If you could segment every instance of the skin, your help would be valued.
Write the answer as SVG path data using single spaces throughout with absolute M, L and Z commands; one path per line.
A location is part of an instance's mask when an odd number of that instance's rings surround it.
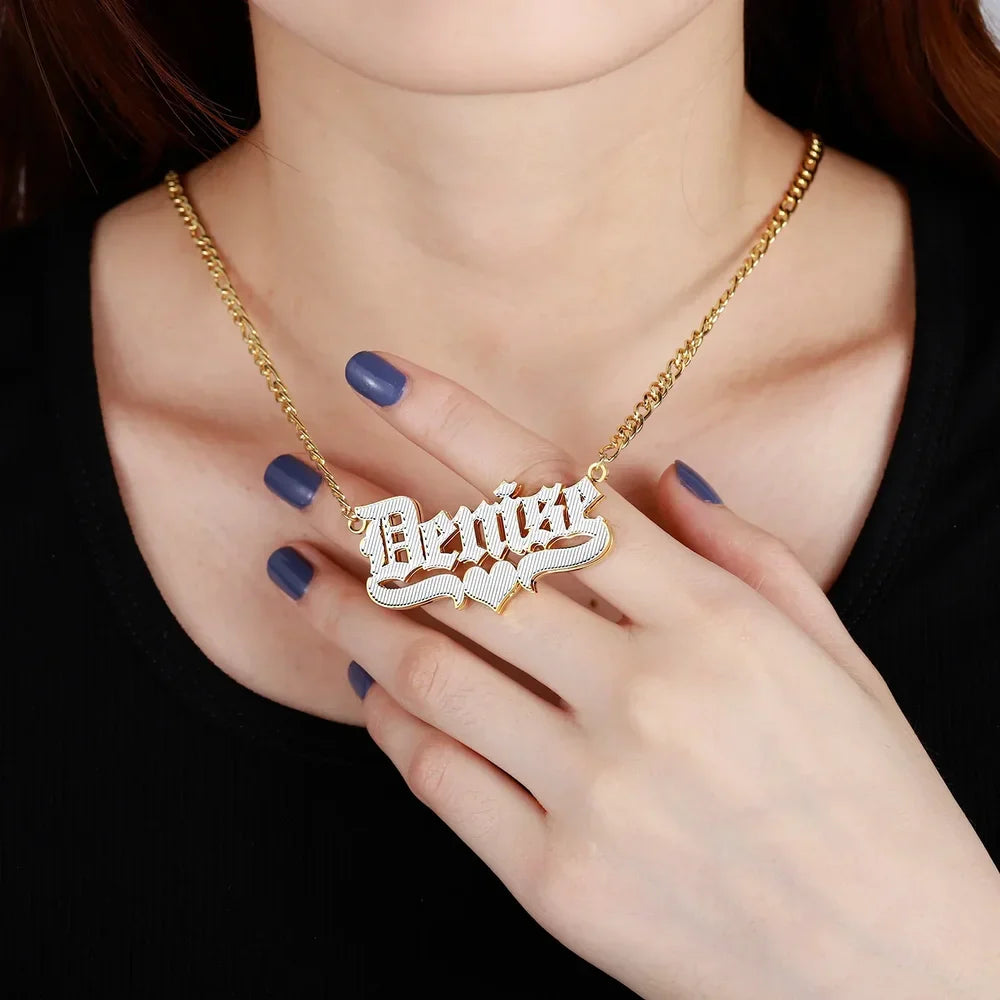
M 139 547 L 171 611 L 217 667 L 264 696 L 342 723 L 365 724 L 425 801 L 458 830 L 553 934 L 646 996 L 785 996 L 995 996 L 998 946 L 981 929 L 1000 924 L 998 874 L 878 678 L 824 600 L 867 515 L 898 423 L 913 342 L 914 279 L 906 195 L 892 179 L 831 149 L 801 208 L 637 442 L 614 466 L 608 520 L 670 554 L 668 574 L 622 543 L 597 569 L 544 581 L 500 619 L 482 610 L 394 615 L 371 606 L 354 576 L 366 569 L 325 496 L 305 516 L 280 504 L 260 483 L 265 465 L 296 442 L 250 362 L 162 188 L 125 202 L 101 220 L 94 239 L 92 310 L 101 405 L 120 489 Z M 741 6 L 729 0 L 646 0 L 623 11 L 593 2 L 398 4 L 274 0 L 251 6 L 263 119 L 250 136 L 188 175 L 185 182 L 308 425 L 357 504 L 400 492 L 450 511 L 541 458 L 571 482 L 720 292 L 799 164 L 803 137 L 755 105 L 743 91 Z M 405 402 L 386 412 L 362 405 L 342 380 L 345 359 L 362 348 L 388 351 L 412 377 Z M 282 599 L 262 572 L 268 553 L 291 539 L 321 570 L 302 603 Z M 564 617 L 600 641 L 571 660 L 535 659 Z M 725 508 L 703 506 L 678 487 L 669 466 L 679 456 L 701 471 L 728 501 Z M 496 768 L 520 742 L 552 772 L 521 775 L 539 800 L 520 795 Z M 402 683 L 414 646 L 439 653 L 445 672 L 420 695 Z M 474 395 L 445 441 L 434 421 L 445 377 Z M 472 730 L 456 733 L 435 699 L 445 681 L 468 695 Z M 352 657 L 380 681 L 360 704 L 344 678 Z M 641 611 L 633 634 L 611 623 L 619 610 Z M 682 817 L 660 805 L 665 787 L 688 803 Z M 487 433 L 471 433 L 491 403 L 498 413 Z M 616 733 L 627 733 L 628 759 L 610 754 Z M 725 753 L 704 743 L 705 730 L 726 736 Z M 626 608 L 640 578 L 648 606 Z M 851 754 L 828 750 L 850 728 Z M 706 624 L 693 605 L 714 594 Z M 543 834 L 537 800 L 556 818 Z M 680 642 L 659 634 L 682 618 Z M 548 670 L 567 669 L 565 691 Z M 653 695 L 637 713 L 636 689 Z M 605 698 L 609 712 L 581 711 Z
M 881 679 L 790 549 L 728 509 L 705 503 L 687 493 L 670 467 L 660 481 L 660 506 L 669 534 L 607 485 L 598 512 L 615 526 L 615 554 L 577 571 L 588 587 L 624 612 L 626 624 L 610 622 L 550 586 L 514 598 L 502 618 L 480 605 L 456 614 L 448 599 L 428 605 L 428 615 L 513 664 L 560 697 L 555 705 L 499 672 L 453 637 L 372 604 L 346 569 L 361 561 L 343 537 L 337 508 L 325 494 L 310 515 L 336 559 L 310 544 L 298 546 L 317 571 L 298 607 L 318 633 L 369 665 L 377 683 L 364 698 L 365 724 L 415 792 L 487 863 L 531 914 L 565 944 L 645 997 L 774 998 L 989 997 L 1000 983 L 1000 875 Z M 572 482 L 574 460 L 457 384 L 400 358 L 390 359 L 409 379 L 402 400 L 379 415 L 486 495 L 498 458 L 523 481 Z

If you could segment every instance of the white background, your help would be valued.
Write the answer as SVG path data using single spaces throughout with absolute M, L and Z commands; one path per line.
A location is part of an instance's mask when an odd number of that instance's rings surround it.
M 998 35 L 1000 35 L 1000 4 L 1000 0 L 981 0 L 983 9 L 987 19 Z

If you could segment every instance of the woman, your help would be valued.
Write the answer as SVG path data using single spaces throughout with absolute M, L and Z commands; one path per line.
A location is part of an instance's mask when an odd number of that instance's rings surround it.
M 7 547 L 5 754 L 9 996 L 285 996 L 996 997 L 1000 992 L 1000 713 L 996 703 L 1000 328 L 992 305 L 1000 62 L 973 4 L 766 3 L 734 0 L 409 4 L 253 0 L 253 62 L 239 3 L 105 3 L 4 4 L 3 313 L 15 370 L 6 395 Z M 197 214 L 345 500 L 338 504 L 248 360 L 195 244 Z M 664 369 L 788 197 L 712 335 Z M 506 549 L 556 553 L 583 534 L 580 570 L 533 579 Z M 396 602 L 423 559 L 443 596 L 410 611 L 377 606 Z M 660 371 L 641 437 L 634 417 L 599 454 L 623 414 Z M 207 156 L 205 134 L 245 126 L 246 135 Z

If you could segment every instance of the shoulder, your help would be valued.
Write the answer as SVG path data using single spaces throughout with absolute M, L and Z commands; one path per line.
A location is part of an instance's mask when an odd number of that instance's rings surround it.
M 192 247 L 189 233 L 181 223 L 162 183 L 157 184 L 112 208 L 98 219 L 94 230 L 90 274 L 91 305 L 96 353 L 104 363 L 103 374 L 120 389 L 147 399 L 157 394 L 164 373 L 162 347 L 168 343 L 179 349 L 197 349 L 186 332 L 198 326 L 198 309 L 211 302 L 214 292 Z
M 48 269 L 48 250 L 52 220 L 46 219 L 29 225 L 0 231 L 0 315 L 7 337 L 8 360 L 13 360 L 16 372 L 22 373 L 28 366 L 40 343 L 40 327 L 45 316 L 41 307 L 46 294 L 45 285 Z
M 0 232 L 0 323 L 4 332 L 4 392 L 0 398 L 0 414 L 5 430 L 0 437 L 0 455 L 9 468 L 21 448 L 30 453 L 32 443 L 21 429 L 34 424 L 36 431 L 41 431 L 40 423 L 49 418 L 50 370 L 46 360 L 52 302 L 64 297 L 73 279 L 72 268 L 62 268 L 54 259 L 61 218 L 50 216 L 36 222 Z
M 1000 315 L 993 305 L 996 282 L 996 248 L 1000 232 L 1000 166 L 995 179 L 973 178 L 954 169 L 916 165 L 890 173 L 831 149 L 817 181 L 825 185 L 824 193 L 811 204 L 822 239 L 814 241 L 824 268 L 832 268 L 834 280 L 825 283 L 833 296 L 840 295 L 840 306 L 831 301 L 828 306 L 857 313 L 868 297 L 879 300 L 879 288 L 897 287 L 898 301 L 910 303 L 908 309 L 898 311 L 924 341 L 917 348 L 937 347 L 936 355 L 948 355 L 948 368 L 961 385 L 979 386 L 988 371 L 1000 387 Z M 1000 408 L 994 416 L 1000 427 Z M 1000 390 L 991 395 L 1000 402 Z
M 109 268 L 120 271 L 127 282 L 137 270 L 156 263 L 150 251 L 162 242 L 158 237 L 168 232 L 176 238 L 176 227 L 166 225 L 170 207 L 161 190 L 154 187 L 125 200 L 116 202 L 95 198 L 48 212 L 29 224 L 0 230 L 0 312 L 5 328 L 15 330 L 22 336 L 40 331 L 50 317 L 45 304 L 64 298 L 68 291 L 90 290 Z
M 962 399 L 956 403 L 956 413 L 971 410 L 984 420 L 988 416 L 979 403 L 988 404 L 993 432 L 1000 431 L 1000 316 L 995 307 L 997 242 L 1000 235 L 1000 180 L 976 181 L 944 171 L 920 170 L 905 178 L 912 225 L 912 247 L 916 277 L 917 319 L 925 336 L 938 342 L 947 356 L 946 367 L 954 372 Z
M 88 377 L 95 325 L 109 309 L 109 301 L 139 306 L 130 329 L 148 328 L 155 306 L 169 301 L 167 284 L 154 295 L 142 293 L 150 273 L 164 272 L 164 253 L 173 250 L 169 238 L 187 237 L 180 226 L 168 227 L 170 206 L 161 189 L 153 188 L 123 201 L 96 198 L 47 212 L 30 224 L 0 230 L 0 318 L 4 331 L 8 375 L 13 377 L 15 394 L 45 390 L 54 379 L 53 364 L 63 367 L 60 358 L 72 356 L 79 365 L 79 378 Z M 12 414 L 19 401 L 8 391 L 0 406 L 4 415 Z
M 0 322 L 5 333 L 5 391 L 0 402 L 0 414 L 7 428 L 21 425 L 30 411 L 47 415 L 48 402 L 56 393 L 54 362 L 66 350 L 76 364 L 88 357 L 90 341 L 89 290 L 89 252 L 91 232 L 102 207 L 96 200 L 53 210 L 25 226 L 0 231 Z M 9 432 L 2 436 L 4 452 L 18 445 L 19 436 Z
M 87 211 L 78 208 L 49 214 L 28 225 L 0 231 L 0 321 L 4 334 L 4 391 L 0 397 L 0 418 L 4 429 L 0 437 L 0 463 L 21 483 L 22 489 L 9 488 L 0 499 L 0 516 L 7 527 L 6 543 L 11 552 L 12 565 L 28 565 L 32 559 L 51 559 L 48 547 L 60 528 L 53 513 L 52 485 L 69 479 L 66 447 L 72 440 L 76 446 L 85 423 L 89 352 L 89 322 L 86 289 L 88 233 L 93 222 Z M 63 385 L 63 371 L 75 372 L 69 391 Z M 2 621 L 9 622 L 10 608 L 3 608 Z
M 87 304 L 88 298 L 90 245 L 95 224 L 103 209 L 99 200 L 94 199 L 48 212 L 29 224 L 0 231 L 0 315 L 5 330 L 12 332 L 6 346 L 14 346 L 20 361 L 25 362 L 38 355 L 54 325 L 69 323 L 68 336 L 87 327 L 89 318 Z
M 915 272 L 916 338 L 910 386 L 913 399 L 908 430 L 921 449 L 934 456 L 928 517 L 936 513 L 945 538 L 962 531 L 979 540 L 979 556 L 988 559 L 995 553 L 999 510 L 995 495 L 1000 486 L 1000 468 L 996 443 L 1000 435 L 1000 316 L 996 309 L 996 244 L 1000 227 L 1000 181 L 975 181 L 942 171 L 920 170 L 905 178 L 913 230 L 912 245 Z

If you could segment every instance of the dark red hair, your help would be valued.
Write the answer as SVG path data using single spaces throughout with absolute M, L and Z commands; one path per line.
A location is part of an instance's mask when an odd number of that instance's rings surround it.
M 183 168 L 217 150 L 255 122 L 257 110 L 251 41 L 245 0 L 0 0 L 0 227 L 24 221 L 92 192 L 113 200 L 152 183 L 169 163 Z M 761 103 L 794 125 L 818 129 L 832 144 L 892 170 L 921 160 L 958 169 L 973 178 L 995 172 L 1000 162 L 1000 58 L 976 1 L 968 0 L 745 0 L 748 88 Z

